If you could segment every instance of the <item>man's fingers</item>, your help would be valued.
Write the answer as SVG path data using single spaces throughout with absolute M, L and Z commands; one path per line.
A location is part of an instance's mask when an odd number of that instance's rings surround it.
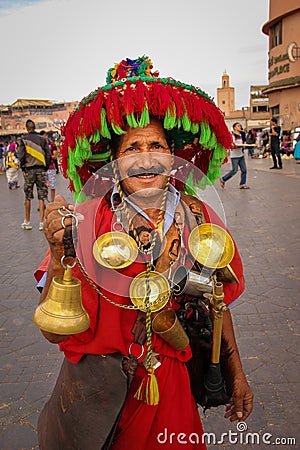
M 244 399 L 242 394 L 235 394 L 233 397 L 234 404 L 234 408 L 237 418 L 240 419 L 243 417 L 243 401 Z
M 59 211 L 57 210 L 63 207 L 67 208 L 68 207 L 68 203 L 60 196 L 63 200 L 64 201 L 57 202 L 55 201 L 48 204 L 45 211 L 45 218 L 47 219 L 50 214 L 54 211 Z M 59 197 L 58 195 L 56 198 Z

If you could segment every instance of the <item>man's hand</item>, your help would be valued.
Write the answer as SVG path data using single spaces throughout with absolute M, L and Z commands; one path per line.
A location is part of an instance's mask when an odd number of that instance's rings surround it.
M 55 198 L 54 202 L 47 205 L 45 213 L 44 229 L 44 233 L 49 243 L 50 248 L 52 256 L 59 264 L 64 253 L 63 239 L 64 233 L 64 229 L 62 220 L 63 216 L 58 212 L 61 208 L 65 207 L 72 212 L 74 211 L 74 206 L 67 203 L 64 197 L 58 195 Z M 68 217 L 64 219 L 64 226 L 72 226 L 72 217 Z
M 224 417 L 229 419 L 232 422 L 236 420 L 243 421 L 249 416 L 253 408 L 253 400 L 254 396 L 246 379 L 244 375 L 236 377 L 233 381 L 232 386 L 232 396 L 230 402 L 226 407 L 226 412 Z

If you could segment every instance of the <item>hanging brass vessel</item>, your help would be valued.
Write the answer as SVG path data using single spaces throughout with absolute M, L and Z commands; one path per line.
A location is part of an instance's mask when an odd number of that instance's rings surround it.
M 131 282 L 129 294 L 130 294 L 130 298 L 133 304 L 138 307 L 141 311 L 146 312 L 147 282 L 147 277 L 149 277 L 149 285 L 150 291 L 149 300 L 149 304 L 151 312 L 159 311 L 161 309 L 168 303 L 170 295 L 170 288 L 168 280 L 161 274 L 155 271 L 151 271 L 148 275 L 146 271 L 137 275 Z
M 225 267 L 232 261 L 234 254 L 234 244 L 232 239 L 228 232 L 218 225 L 208 223 L 197 226 L 193 229 L 189 237 L 188 242 L 189 249 L 194 259 L 207 268 L 213 268 L 220 269 Z
M 94 257 L 98 263 L 105 267 L 113 269 L 121 269 L 128 266 L 134 262 L 138 254 L 138 248 L 134 239 L 125 233 L 117 231 L 105 233 L 96 239 L 93 246 L 93 253 Z
M 87 312 L 82 305 L 81 292 L 81 280 L 72 277 L 71 267 L 67 267 L 62 277 L 55 276 L 52 281 L 46 298 L 36 309 L 32 319 L 35 325 L 42 330 L 61 335 L 70 335 L 80 333 L 88 329 L 90 324 L 90 320 Z

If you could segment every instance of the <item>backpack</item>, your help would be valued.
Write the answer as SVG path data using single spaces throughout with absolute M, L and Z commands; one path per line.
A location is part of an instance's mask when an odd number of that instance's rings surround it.
M 253 144 L 255 143 L 255 139 L 254 135 L 250 132 L 248 132 L 246 138 L 246 143 L 249 144 Z

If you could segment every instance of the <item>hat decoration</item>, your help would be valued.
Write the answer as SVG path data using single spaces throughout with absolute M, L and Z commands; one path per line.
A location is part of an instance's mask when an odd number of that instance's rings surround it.
M 62 132 L 65 137 L 62 147 L 62 166 L 64 175 L 70 179 L 70 188 L 75 194 L 76 201 L 84 184 L 90 177 L 93 171 L 110 162 L 111 154 L 109 145 L 113 134 L 122 135 L 127 125 L 134 128 L 147 126 L 150 122 L 150 118 L 154 117 L 162 121 L 164 129 L 172 141 L 175 155 L 193 163 L 199 170 L 192 171 L 184 167 L 180 167 L 182 186 L 175 187 L 184 188 L 186 193 L 193 193 L 196 187 L 204 188 L 208 182 L 213 183 L 220 175 L 220 167 L 226 157 L 226 150 L 232 146 L 231 135 L 225 123 L 223 114 L 208 95 L 199 88 L 170 78 L 160 78 L 158 72 L 153 72 L 152 62 L 149 57 L 143 56 L 134 60 L 127 58 L 108 70 L 106 85 L 97 89 L 81 100 L 77 108 L 70 116 Z M 207 176 L 202 177 L 201 172 Z

